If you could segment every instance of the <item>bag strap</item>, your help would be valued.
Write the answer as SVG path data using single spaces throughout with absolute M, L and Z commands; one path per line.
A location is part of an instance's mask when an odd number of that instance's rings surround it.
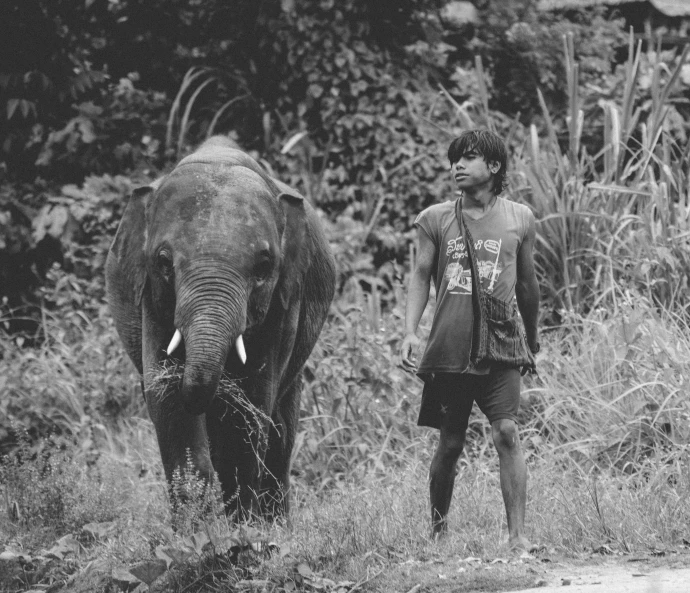
M 462 213 L 462 199 L 460 196 L 457 200 L 455 210 L 456 218 L 460 227 L 464 232 L 466 247 L 468 251 L 468 259 L 470 260 L 470 264 L 472 275 L 473 295 L 475 291 L 474 287 L 477 286 L 476 290 L 478 295 L 482 294 L 482 289 L 478 269 L 476 256 L 474 248 L 474 241 Z
M 474 241 L 462 214 L 461 198 L 458 198 L 455 210 L 456 218 L 460 227 L 463 229 L 466 247 L 468 252 L 468 258 L 470 262 L 472 285 L 472 292 L 471 296 L 472 302 L 473 318 L 472 337 L 470 358 L 473 362 L 481 353 L 486 343 L 486 313 L 482 297 L 482 292 L 481 281 L 478 270 L 474 248 Z

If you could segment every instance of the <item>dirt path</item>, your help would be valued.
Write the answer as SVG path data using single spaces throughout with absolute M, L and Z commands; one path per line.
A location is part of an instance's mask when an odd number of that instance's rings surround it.
M 607 564 L 598 566 L 583 566 L 575 568 L 559 568 L 545 575 L 545 584 L 536 588 L 520 589 L 519 593 L 690 593 L 690 568 L 671 569 L 662 567 L 628 566 Z M 505 593 L 518 593 L 517 589 Z
M 507 593 L 690 593 L 690 549 L 685 547 L 678 550 L 658 550 L 637 554 L 582 554 L 574 557 L 559 555 L 554 552 L 535 557 L 527 555 L 517 558 L 459 558 L 447 554 L 447 549 L 424 559 L 409 559 L 386 573 L 385 581 L 376 582 L 381 592 L 388 593 L 456 593 L 460 591 L 471 593 L 484 592 Z

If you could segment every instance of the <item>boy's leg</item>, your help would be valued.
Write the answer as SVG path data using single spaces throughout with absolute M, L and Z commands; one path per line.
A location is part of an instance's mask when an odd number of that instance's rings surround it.
M 506 511 L 509 535 L 509 547 L 514 548 L 523 548 L 528 551 L 533 548 L 525 535 L 525 517 L 527 472 L 518 432 L 517 417 L 520 398 L 520 375 L 518 369 L 495 368 L 490 373 L 486 389 L 477 399 L 478 404 L 491 423 L 493 441 L 499 456 L 501 488 Z
M 455 478 L 457 474 L 457 462 L 464 448 L 466 431 L 473 403 L 473 398 L 470 390 L 473 376 L 454 374 L 440 375 L 436 376 L 434 388 L 439 390 L 436 394 L 442 398 L 440 432 L 439 442 L 432 461 L 429 475 L 432 530 L 434 536 L 441 534 L 447 530 L 447 516 L 452 496 Z
M 527 474 L 525 462 L 519 439 L 517 424 L 513 420 L 505 419 L 500 419 L 492 422 L 492 432 L 493 440 L 498 452 L 500 467 L 500 481 L 503 498 L 506 510 L 509 536 L 509 547 L 514 548 L 522 548 L 530 552 L 531 545 L 524 532 L 524 527 L 526 500 L 526 490 Z

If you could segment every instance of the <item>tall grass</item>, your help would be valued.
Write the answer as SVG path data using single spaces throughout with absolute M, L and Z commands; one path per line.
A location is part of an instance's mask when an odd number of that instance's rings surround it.
M 40 436 L 51 435 L 57 444 L 66 444 L 75 440 L 87 451 L 95 442 L 107 437 L 110 425 L 132 415 L 140 415 L 144 408 L 135 369 L 128 367 L 128 360 L 114 331 L 114 324 L 104 304 L 91 317 L 82 311 L 70 311 L 68 307 L 58 313 L 43 310 L 43 333 L 45 338 L 39 347 L 29 349 L 21 337 L 13 338 L 4 334 L 0 338 L 0 401 L 0 446 L 7 446 L 11 439 L 11 428 L 14 423 L 26 429 L 34 440 Z M 1 448 L 0 453 L 8 452 Z
M 597 154 L 589 155 L 581 143 L 584 121 L 578 81 L 578 69 L 572 37 L 563 38 L 568 88 L 567 143 L 563 149 L 551 116 L 540 93 L 546 132 L 544 139 L 540 137 L 534 124 L 530 128 L 528 148 L 515 161 L 517 187 L 513 191 L 533 207 L 539 220 L 537 262 L 541 285 L 556 305 L 571 311 L 586 311 L 601 305 L 616 308 L 621 285 L 629 284 L 642 289 L 658 305 L 674 307 L 688 298 L 688 219 L 687 150 L 676 143 L 667 121 L 669 108 L 667 103 L 689 51 L 687 46 L 671 70 L 658 59 L 653 67 L 652 101 L 647 105 L 639 101 L 637 79 L 640 71 L 641 45 L 635 46 L 631 33 L 628 60 L 625 66 L 626 82 L 620 101 L 607 100 L 602 103 L 604 114 L 603 145 Z
M 375 584 L 387 590 L 408 590 L 423 579 L 437 579 L 432 566 L 411 564 L 425 558 L 493 557 L 504 555 L 505 524 L 496 459 L 485 418 L 474 413 L 450 514 L 451 534 L 441 545 L 429 539 L 426 477 L 437 434 L 415 426 L 421 389 L 419 381 L 396 367 L 397 350 L 404 331 L 401 317 L 372 305 L 354 290 L 348 302 L 338 301 L 307 368 L 301 418 L 293 467 L 293 509 L 289 526 L 263 526 L 265 535 L 290 553 L 265 562 L 252 574 L 281 582 L 294 571 L 294 562 L 304 562 L 320 574 L 354 583 L 385 574 Z M 545 333 L 539 360 L 540 376 L 527 380 L 523 390 L 522 435 L 530 473 L 528 520 L 530 538 L 545 543 L 553 553 L 576 554 L 606 545 L 615 550 L 636 552 L 682 544 L 690 504 L 689 405 L 683 395 L 683 377 L 690 350 L 688 327 L 682 316 L 659 312 L 644 296 L 632 295 L 615 318 L 603 310 L 567 315 L 561 328 Z M 74 445 L 63 441 L 66 457 L 51 474 L 41 473 L 41 489 L 34 478 L 40 467 L 28 457 L 23 466 L 5 464 L 0 510 L 0 546 L 19 542 L 27 551 L 50 547 L 61 534 L 79 534 L 84 523 L 114 521 L 116 538 L 87 546 L 86 557 L 120 567 L 152 556 L 158 545 L 181 546 L 199 521 L 196 514 L 184 522 L 184 534 L 170 532 L 171 513 L 166 503 L 166 488 L 152 425 L 140 407 L 125 407 L 125 417 L 107 418 L 84 387 L 103 384 L 104 353 L 113 366 L 110 388 L 120 389 L 139 401 L 129 382 L 137 382 L 129 362 L 120 355 L 112 326 L 67 316 L 49 330 L 59 337 L 35 352 L 4 338 L 0 376 L 11 366 L 31 364 L 32 373 L 12 373 L 12 410 L 30 409 L 44 401 L 61 411 L 65 430 L 72 426 Z M 212 570 L 196 556 L 194 571 L 171 573 L 170 590 L 183 590 Z M 98 427 L 91 442 L 83 438 L 83 407 Z M 223 565 L 214 578 L 237 579 L 238 569 Z M 37 385 L 53 385 L 37 401 L 32 397 Z M 56 360 L 78 358 L 79 364 L 56 367 Z M 82 392 L 86 403 L 70 405 L 72 394 Z M 64 509 L 52 519 L 44 509 Z M 428 331 L 430 311 L 421 324 Z
M 201 124 L 204 129 L 206 138 L 210 138 L 214 133 L 216 127 L 222 119 L 232 113 L 232 109 L 252 98 L 246 88 L 236 88 L 237 80 L 231 75 L 218 69 L 194 66 L 190 68 L 185 74 L 170 110 L 166 127 L 166 134 L 165 147 L 169 155 L 179 159 L 185 149 L 187 135 L 194 124 Z M 213 113 L 209 120 L 201 115 L 197 104 L 199 97 L 207 87 L 215 89 L 215 95 L 222 97 L 228 95 L 228 87 L 234 88 L 236 92 L 232 98 L 225 101 Z M 196 120 L 191 114 L 196 111 Z

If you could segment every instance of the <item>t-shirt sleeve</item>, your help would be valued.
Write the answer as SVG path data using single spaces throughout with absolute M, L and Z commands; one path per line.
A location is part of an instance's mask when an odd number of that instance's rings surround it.
M 423 230 L 430 238 L 436 247 L 438 247 L 438 226 L 435 222 L 434 212 L 431 208 L 427 208 L 418 215 L 414 222 L 414 226 Z
M 530 208 L 523 205 L 520 210 L 521 210 L 521 214 L 520 219 L 521 223 L 520 236 L 520 246 L 524 240 L 527 236 L 530 227 L 531 221 L 535 218 Z

